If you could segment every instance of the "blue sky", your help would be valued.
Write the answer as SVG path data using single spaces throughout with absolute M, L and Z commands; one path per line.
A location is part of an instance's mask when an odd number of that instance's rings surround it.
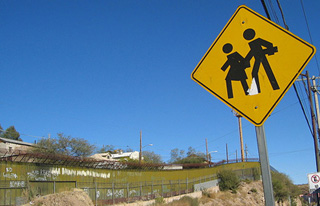
M 139 134 L 142 130 L 143 146 L 152 143 L 154 146 L 143 148 L 161 155 L 164 161 L 170 160 L 170 150 L 176 148 L 187 150 L 190 145 L 198 151 L 205 152 L 205 138 L 208 139 L 209 151 L 219 151 L 213 154 L 213 161 L 219 161 L 226 158 L 225 148 L 228 143 L 230 159 L 235 158 L 236 149 L 240 154 L 239 137 L 237 119 L 228 107 L 191 80 L 190 74 L 237 8 L 243 4 L 265 16 L 261 1 L 190 1 L 130 0 L 84 1 L 13 1 L 0 1 L 0 29 L 1 76 L 0 123 L 4 129 L 12 125 L 21 133 L 21 138 L 28 143 L 50 134 L 54 138 L 59 131 L 70 136 L 83 138 L 99 147 L 110 144 L 123 149 L 129 147 L 135 150 L 139 150 Z M 288 92 L 265 123 L 265 127 L 270 161 L 271 165 L 281 172 L 287 173 L 296 184 L 307 183 L 307 174 L 316 172 L 313 140 L 294 91 L 292 87 Z M 282 0 L 281 2 L 286 20 L 291 32 L 311 43 L 300 0 Z M 319 49 L 319 18 L 320 2 L 315 0 L 304 1 L 305 8 L 313 43 Z M 249 157 L 258 157 L 255 127 L 243 118 L 243 127 L 244 143 L 247 144 Z M 304 71 L 308 70 L 311 75 L 319 76 L 319 71 L 314 57 Z M 275 1 L 271 1 L 275 12 L 272 16 L 273 21 L 276 14 L 282 27 L 281 16 Z M 298 83 L 299 89 L 304 100 L 302 83 Z

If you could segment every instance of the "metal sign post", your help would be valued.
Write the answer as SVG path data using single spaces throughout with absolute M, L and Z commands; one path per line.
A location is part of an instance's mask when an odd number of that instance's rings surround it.
M 268 155 L 265 134 L 264 125 L 260 126 L 256 126 L 256 133 L 258 148 L 259 152 L 259 156 L 261 168 L 263 187 L 264 188 L 265 204 L 267 206 L 274 206 L 275 200 L 274 202 L 273 190 L 270 167 Z

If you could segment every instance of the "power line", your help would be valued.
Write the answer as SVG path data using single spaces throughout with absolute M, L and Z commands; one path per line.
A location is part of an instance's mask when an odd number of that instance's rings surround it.
M 302 102 L 298 92 L 297 89 L 296 85 L 294 82 L 293 86 L 297 97 L 299 101 L 299 103 L 301 107 L 305 118 L 307 122 L 307 124 L 311 133 L 312 134 L 313 134 L 309 120 L 306 114 L 305 108 Z M 289 30 L 289 28 L 285 20 L 284 14 L 280 3 L 279 0 L 277 0 L 277 4 L 280 11 L 282 17 L 283 23 L 284 24 L 286 29 Z M 310 34 L 310 30 L 309 33 L 310 37 L 311 36 Z M 302 2 L 302 0 L 301 0 L 301 4 Z M 319 68 L 318 69 L 319 71 Z M 300 88 L 301 90 L 301 87 Z
M 313 40 L 311 34 L 308 21 L 306 15 L 306 14 L 302 0 L 300 0 L 301 5 L 303 12 L 307 28 L 311 43 L 312 44 L 313 44 Z M 318 62 L 317 55 L 315 55 L 316 65 L 320 76 L 319 62 L 318 64 Z
M 301 152 L 308 151 L 312 150 L 314 148 L 305 148 L 305 149 L 290 151 L 281 152 L 275 153 L 270 153 L 270 155 L 275 156 L 284 155 L 288 154 Z

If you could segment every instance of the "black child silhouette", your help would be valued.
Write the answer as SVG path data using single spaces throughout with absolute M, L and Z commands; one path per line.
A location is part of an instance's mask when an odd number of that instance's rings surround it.
M 250 62 L 253 56 L 255 60 L 252 72 L 252 78 L 254 78 L 257 86 L 258 93 L 261 93 L 260 86 L 258 72 L 259 72 L 260 64 L 262 63 L 273 90 L 275 90 L 279 89 L 279 86 L 273 73 L 269 63 L 266 56 L 274 55 L 274 53 L 278 52 L 278 48 L 277 47 L 273 47 L 273 44 L 263 39 L 259 38 L 253 40 L 252 39 L 255 37 L 255 31 L 252 29 L 248 29 L 244 31 L 243 36 L 246 40 L 252 40 L 252 41 L 249 42 L 250 50 L 245 59 L 246 62 Z
M 246 72 L 245 74 L 245 69 L 250 66 L 245 60 L 238 52 L 234 52 L 234 53 L 227 55 L 227 60 L 222 67 L 221 70 L 226 71 L 226 70 L 229 66 L 230 68 L 227 75 L 225 79 L 227 88 L 228 98 L 233 98 L 233 94 L 232 85 L 231 81 L 240 81 L 242 85 L 245 94 L 247 95 L 248 93 L 248 85 L 246 81 L 247 77 Z M 230 44 L 228 43 L 223 46 L 223 52 L 227 54 L 231 52 L 233 48 L 234 47 Z

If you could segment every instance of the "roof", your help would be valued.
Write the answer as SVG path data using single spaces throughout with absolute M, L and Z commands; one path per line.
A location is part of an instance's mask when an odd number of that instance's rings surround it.
M 134 153 L 138 153 L 136 152 L 124 152 L 126 153 L 116 154 L 111 154 L 113 159 L 114 157 L 115 159 L 120 158 L 129 157 Z
M 31 146 L 35 146 L 35 144 L 31 143 L 29 143 L 21 141 L 10 139 L 0 137 L 0 141 L 7 143 L 17 144 L 20 145 Z

